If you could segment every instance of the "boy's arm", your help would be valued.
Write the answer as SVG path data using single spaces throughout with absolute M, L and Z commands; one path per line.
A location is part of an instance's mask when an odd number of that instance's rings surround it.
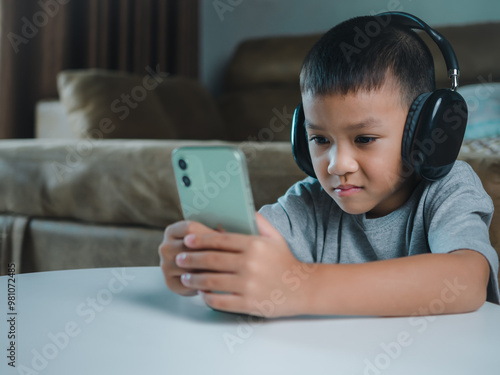
M 468 312 L 478 309 L 485 301 L 490 269 L 486 258 L 478 252 L 464 249 L 445 254 L 424 254 L 401 258 L 358 264 L 321 264 L 311 276 L 310 281 L 306 287 L 310 296 L 309 303 L 315 314 L 330 314 L 402 316 Z
M 472 250 L 460 250 L 446 254 L 425 254 L 402 258 L 358 264 L 308 264 L 300 262 L 292 255 L 284 239 L 261 215 L 256 215 L 261 236 L 248 236 L 226 233 L 220 233 L 189 235 L 184 238 L 184 244 L 190 251 L 176 260 L 180 268 L 201 270 L 196 273 L 189 273 L 180 280 L 187 288 L 205 290 L 204 299 L 211 306 L 217 309 L 271 317 L 302 314 L 402 316 L 466 312 L 479 308 L 485 302 L 487 285 L 489 278 L 489 264 L 484 256 Z M 212 290 L 225 291 L 231 294 L 219 294 L 208 292 Z
M 261 215 L 256 215 L 261 236 L 249 236 L 227 233 L 190 234 L 183 239 L 188 251 L 176 257 L 176 264 L 181 269 L 186 269 L 186 273 L 180 280 L 186 288 L 204 290 L 204 300 L 215 309 L 270 317 L 303 314 L 367 315 L 402 316 L 466 312 L 478 309 L 485 302 L 487 285 L 489 278 L 489 265 L 485 257 L 478 252 L 464 249 L 445 254 L 424 254 L 401 258 L 357 264 L 310 264 L 299 262 L 291 253 L 285 240 Z M 212 294 L 211 290 L 223 291 L 230 294 Z M 187 270 L 198 270 L 193 273 Z

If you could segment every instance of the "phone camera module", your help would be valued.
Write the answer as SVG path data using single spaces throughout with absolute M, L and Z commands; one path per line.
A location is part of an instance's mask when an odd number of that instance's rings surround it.
M 187 164 L 185 160 L 184 159 L 180 159 L 178 163 L 179 167 L 183 170 L 186 170 L 187 168 Z
M 183 182 L 186 187 L 189 187 L 191 185 L 191 181 L 189 177 L 187 176 L 183 176 L 182 179 Z

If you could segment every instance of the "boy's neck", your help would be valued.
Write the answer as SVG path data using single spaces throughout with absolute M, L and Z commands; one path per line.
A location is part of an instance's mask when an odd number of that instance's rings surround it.
M 410 177 L 406 178 L 402 185 L 395 194 L 399 195 L 398 199 L 400 202 L 400 204 L 389 211 L 382 214 L 375 212 L 371 211 L 364 214 L 367 219 L 373 219 L 385 216 L 395 211 L 404 205 L 412 195 L 415 190 L 415 188 L 419 185 L 422 180 L 423 179 L 414 172 Z

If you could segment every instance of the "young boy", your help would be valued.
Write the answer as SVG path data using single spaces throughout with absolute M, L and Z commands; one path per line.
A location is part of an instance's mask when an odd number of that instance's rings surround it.
M 307 314 L 370 315 L 399 316 L 468 312 L 479 308 L 487 300 L 498 303 L 498 258 L 489 241 L 488 228 L 493 209 L 492 201 L 483 189 L 480 180 L 469 165 L 458 160 L 444 178 L 433 183 L 404 173 L 401 151 L 404 126 L 411 103 L 420 93 L 434 91 L 434 71 L 432 57 L 426 46 L 413 31 L 394 25 L 386 26 L 363 47 L 346 54 L 345 43 L 352 43 L 356 31 L 377 20 L 373 17 L 359 17 L 340 24 L 325 34 L 306 57 L 300 76 L 303 105 L 310 154 L 317 179 L 309 177 L 293 186 L 275 204 L 262 207 L 257 217 L 260 236 L 251 236 L 213 231 L 199 223 L 182 221 L 168 227 L 159 250 L 166 283 L 171 290 L 182 295 L 193 295 L 200 291 L 206 303 L 215 309 L 271 317 Z

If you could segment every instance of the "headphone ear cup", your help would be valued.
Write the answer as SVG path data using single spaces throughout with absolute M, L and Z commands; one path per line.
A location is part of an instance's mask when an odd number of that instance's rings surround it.
M 403 137 L 402 150 L 402 157 L 406 164 L 415 170 L 418 175 L 429 181 L 435 181 L 444 177 L 451 169 L 460 151 L 466 127 L 468 114 L 465 99 L 458 93 L 448 89 L 441 89 L 433 92 L 420 95 L 413 103 L 408 114 Z
M 310 176 L 316 178 L 310 155 L 306 131 L 304 123 L 305 119 L 302 104 L 301 102 L 295 109 L 292 121 L 291 134 L 291 138 L 292 150 L 295 161 L 301 170 Z
M 431 94 L 432 93 L 424 93 L 417 96 L 411 105 L 406 119 L 402 141 L 402 157 L 403 161 L 410 170 L 415 170 L 419 175 L 418 164 L 413 162 L 411 152 L 413 147 L 416 130 L 417 126 L 424 103 Z

